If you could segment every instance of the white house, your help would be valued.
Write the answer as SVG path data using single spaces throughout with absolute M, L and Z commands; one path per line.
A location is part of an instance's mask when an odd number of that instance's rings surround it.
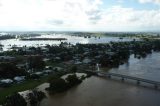
M 15 79 L 14 80 L 18 82 L 24 81 L 25 80 L 25 76 L 17 76 L 13 78 Z
M 2 79 L 4 80 L 0 80 L 1 83 L 11 84 L 13 81 L 14 80 L 8 79 Z
M 88 64 L 91 63 L 91 60 L 87 58 L 86 57 L 83 61 L 84 64 Z

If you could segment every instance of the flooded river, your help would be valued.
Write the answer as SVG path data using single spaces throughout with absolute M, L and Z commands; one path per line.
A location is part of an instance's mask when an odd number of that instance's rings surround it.
M 66 92 L 54 95 L 47 95 L 48 98 L 44 99 L 41 103 L 41 106 L 160 106 L 160 90 L 156 90 L 151 87 L 141 86 L 137 86 L 135 81 L 133 82 L 129 82 L 123 83 L 119 80 L 115 79 L 109 79 L 100 77 L 92 76 L 92 77 L 85 80 L 79 85 L 71 89 Z M 122 65 L 117 69 L 111 69 L 110 72 L 112 72 L 124 74 L 143 78 L 158 81 L 160 81 L 160 64 L 159 66 L 160 60 L 160 53 L 153 53 L 152 55 L 148 55 L 145 59 L 135 59 L 132 55 L 130 58 L 129 62 L 126 64 Z M 44 84 L 40 86 L 40 89 L 44 89 L 49 84 Z
M 160 93 L 159 91 L 148 88 L 146 88 L 139 86 L 131 85 L 133 84 L 122 83 L 118 81 L 114 80 L 106 80 L 108 79 L 93 76 L 93 77 L 90 78 L 85 80 L 84 81 L 83 83 L 73 88 L 66 92 L 59 94 L 57 94 L 52 96 L 46 95 L 49 97 L 41 102 L 41 106 L 160 106 Z
M 153 53 L 146 56 L 148 57 L 139 59 L 137 59 L 133 57 L 135 56 L 131 55 L 129 60 L 128 63 L 124 64 L 125 65 L 120 65 L 119 68 L 114 68 L 109 71 L 113 73 L 118 73 L 131 76 L 147 79 L 160 82 L 160 52 L 155 52 Z

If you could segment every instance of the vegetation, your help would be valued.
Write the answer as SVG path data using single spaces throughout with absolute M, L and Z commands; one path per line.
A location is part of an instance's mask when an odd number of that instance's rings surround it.
M 14 93 L 13 95 L 7 96 L 5 102 L 4 101 L 3 106 L 27 106 L 27 103 L 23 97 L 18 93 Z
M 28 58 L 29 68 L 29 69 L 40 70 L 44 69 L 45 65 L 45 62 L 44 62 L 42 57 L 40 56 L 31 56 Z
M 154 51 L 160 51 L 160 40 L 146 38 L 137 42 L 136 40 L 125 42 L 113 42 L 102 44 L 79 44 L 73 45 L 69 43 L 62 43 L 59 45 L 50 45 L 35 47 L 28 47 L 26 46 L 22 47 L 18 47 L 12 48 L 13 50 L 0 53 L 1 56 L 13 56 L 18 60 L 14 61 L 0 61 L 0 78 L 9 78 L 13 79 L 16 76 L 27 76 L 27 80 L 20 84 L 15 84 L 15 83 L 11 86 L 0 91 L 0 102 L 4 101 L 4 98 L 8 95 L 14 94 L 14 92 L 24 91 L 25 90 L 34 88 L 40 84 L 47 81 L 50 83 L 50 87 L 48 89 L 49 92 L 52 93 L 62 92 L 67 90 L 72 87 L 82 82 L 82 80 L 86 78 L 86 75 L 79 78 L 74 74 L 73 75 L 69 75 L 66 79 L 62 79 L 61 76 L 68 73 L 73 73 L 86 70 L 94 70 L 97 63 L 104 68 L 108 68 L 119 67 L 119 65 L 126 63 L 131 55 L 134 55 L 137 59 L 144 58 L 149 54 L 150 54 Z M 36 105 L 39 101 L 43 94 L 39 93 L 41 94 L 35 97 L 30 93 L 30 100 L 31 104 Z M 51 77 L 47 80 L 50 75 L 46 77 L 46 74 L 40 75 L 36 74 L 36 70 L 40 73 L 46 70 L 53 71 Z M 140 35 L 130 34 L 131 35 L 123 34 L 119 34 L 118 37 L 133 36 L 141 36 L 144 34 Z M 90 38 L 93 33 L 87 33 L 84 37 Z M 60 72 L 56 66 L 60 66 L 63 70 Z M 19 64 L 25 66 L 21 68 L 17 68 Z M 55 66 L 50 68 L 45 68 L 46 64 L 48 66 Z M 82 34 L 78 32 L 74 34 L 76 35 Z M 87 76 L 88 77 L 92 74 L 88 73 Z M 100 36 L 95 34 L 92 36 Z M 32 35 L 35 36 L 40 36 L 38 35 Z M 113 36 L 115 34 L 110 34 Z M 30 36 L 29 34 L 25 36 Z M 43 61 L 48 60 L 49 61 Z
M 27 106 L 27 102 L 26 101 L 23 97 L 23 95 L 22 97 L 19 93 L 15 93 L 11 95 L 6 97 L 5 102 L 4 100 L 3 106 Z M 40 102 L 42 99 L 46 97 L 44 93 L 45 92 L 35 90 L 31 90 L 33 91 L 31 92 L 27 95 L 27 97 L 29 101 L 30 106 L 37 106 Z
M 42 99 L 46 97 L 44 93 L 45 92 L 34 90 L 32 92 L 28 94 L 29 102 L 31 106 L 37 106 L 39 104 Z
M 77 74 L 72 74 L 74 75 L 69 75 L 66 79 L 58 78 L 54 79 L 49 82 L 50 84 L 49 88 L 45 89 L 47 90 L 52 94 L 60 92 L 63 92 L 76 85 L 77 85 L 82 82 L 82 79 L 80 79 L 75 75 Z
M 68 87 L 71 88 L 71 87 L 76 85 L 82 82 L 82 80 L 77 77 L 76 74 L 72 74 L 74 75 L 68 75 L 68 78 L 67 76 L 66 80 L 68 84 Z
M 18 36 L 18 38 L 22 39 L 25 38 L 36 37 L 41 36 L 41 34 L 35 33 L 31 33 L 27 32 L 29 33 L 24 33 L 23 35 L 23 33 Z
M 49 76 L 42 78 L 39 80 L 27 80 L 24 82 L 20 84 L 15 84 L 7 88 L 0 90 L 0 104 L 4 101 L 6 96 L 14 94 L 15 92 L 19 92 L 31 89 L 33 89 L 39 85 L 45 82 L 47 82 Z
M 120 42 L 113 42 L 102 44 L 79 44 L 73 45 L 66 43 L 61 43 L 59 46 L 55 45 L 49 46 L 51 45 L 46 45 L 46 47 L 44 47 L 48 50 L 44 52 L 40 47 L 34 48 L 36 47 L 29 48 L 30 51 L 25 51 L 25 52 L 20 49 L 20 50 L 14 52 L 14 54 L 20 55 L 34 55 L 34 57 L 32 56 L 28 58 L 29 66 L 30 69 L 35 69 L 40 70 L 38 69 L 43 69 L 45 65 L 43 61 L 41 60 L 44 58 L 49 58 L 51 63 L 60 63 L 73 60 L 73 61 L 77 61 L 81 62 L 86 58 L 92 59 L 91 60 L 90 65 L 94 66 L 98 63 L 100 63 L 102 67 L 107 67 L 111 68 L 113 67 L 117 67 L 122 64 L 123 64 L 128 61 L 130 55 L 133 54 L 135 55 L 135 58 L 145 58 L 147 54 L 152 53 L 152 51 L 159 51 L 160 49 L 160 40 L 151 39 L 149 40 L 138 41 Z
M 15 35 L 2 35 L 1 37 L 0 35 L 0 40 L 4 40 L 11 39 L 15 39 Z
M 53 94 L 53 93 L 66 91 L 68 89 L 68 85 L 65 81 L 65 80 L 61 78 L 56 78 L 58 79 L 55 79 L 50 82 L 50 87 L 46 90 L 50 90 L 48 91 Z
M 27 74 L 27 72 L 25 70 L 17 68 L 14 64 L 10 63 L 0 63 L 0 71 L 1 75 L 0 73 L 0 78 L 12 78 L 16 76 L 26 76 Z
M 77 70 L 77 65 L 76 67 L 75 65 L 71 67 L 70 71 L 74 73 L 77 72 L 78 68 Z

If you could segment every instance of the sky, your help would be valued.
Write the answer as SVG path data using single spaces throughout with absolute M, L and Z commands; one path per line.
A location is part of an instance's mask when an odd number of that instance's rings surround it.
M 160 0 L 0 0 L 0 31 L 160 31 Z

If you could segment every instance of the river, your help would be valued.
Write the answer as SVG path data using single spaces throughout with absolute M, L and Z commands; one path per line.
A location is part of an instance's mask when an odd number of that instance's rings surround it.
M 160 100 L 159 102 L 160 97 L 160 93 L 159 91 L 148 88 L 140 87 L 142 86 L 137 86 L 127 83 L 122 83 L 118 81 L 114 80 L 106 80 L 108 79 L 93 76 L 93 77 L 87 79 L 81 84 L 71 89 L 66 92 L 54 95 L 53 96 L 47 95 L 48 98 L 44 99 L 41 103 L 41 106 L 160 106 Z
M 139 86 L 136 85 L 136 82 L 131 82 L 123 83 L 119 80 L 115 79 L 110 79 L 99 77 L 93 76 L 85 80 L 79 85 L 63 93 L 52 95 L 52 96 L 47 94 L 47 98 L 45 99 L 41 102 L 41 106 L 160 106 L 160 91 L 158 90 L 153 89 L 153 87 Z M 158 81 L 160 81 L 160 67 L 159 62 L 160 64 L 160 53 L 154 53 L 152 54 L 143 59 L 135 59 L 132 54 L 127 64 L 122 65 L 118 68 L 111 69 L 110 72 L 112 72 L 124 74 L 143 78 Z M 49 84 L 44 84 L 40 86 L 40 89 L 44 89 Z
M 147 55 L 147 57 L 145 58 L 137 59 L 133 57 L 135 56 L 131 55 L 129 60 L 128 63 L 124 64 L 125 65 L 121 65 L 117 68 L 114 68 L 109 71 L 113 73 L 118 73 L 131 76 L 147 79 L 151 80 L 158 81 L 160 82 L 160 52 L 154 52 L 151 54 Z

